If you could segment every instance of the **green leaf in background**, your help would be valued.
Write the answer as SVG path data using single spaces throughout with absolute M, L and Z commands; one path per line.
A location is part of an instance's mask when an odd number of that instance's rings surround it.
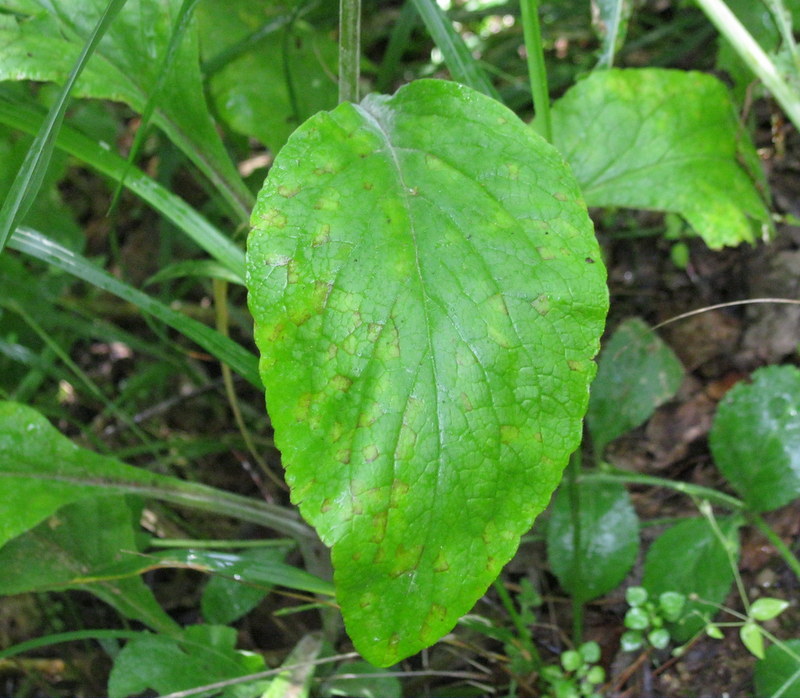
M 577 186 L 557 152 L 501 104 L 457 83 L 425 80 L 403 87 L 394 97 L 370 96 L 360 105 L 342 104 L 334 112 L 318 114 L 297 130 L 277 157 L 255 209 L 248 249 L 248 287 L 269 411 L 295 502 L 333 551 L 336 591 L 350 636 L 363 656 L 373 664 L 387 666 L 438 640 L 473 605 L 517 549 L 519 537 L 548 502 L 570 452 L 578 445 L 597 345 L 607 307 L 604 266 Z
M 789 652 L 777 645 L 772 645 L 766 649 L 764 658 L 756 663 L 754 675 L 756 695 L 763 696 L 781 696 L 785 698 L 794 698 L 800 695 L 800 639 L 791 639 L 784 642 Z
M 577 518 L 572 507 L 573 501 L 566 483 L 559 489 L 551 506 L 547 529 L 547 554 L 553 571 L 563 588 L 580 602 L 585 602 L 609 592 L 621 583 L 635 562 L 639 547 L 639 522 L 625 487 L 618 483 L 578 482 L 577 487 Z M 579 549 L 575 548 L 575 517 L 579 522 Z
M 615 54 L 623 45 L 626 37 L 628 24 L 633 8 L 633 0 L 592 0 L 592 22 L 601 41 L 600 55 L 597 66 L 599 68 L 612 68 Z
M 157 3 L 144 0 L 129 0 L 115 20 L 92 60 L 88 63 L 74 90 L 74 95 L 124 102 L 140 113 L 144 110 L 150 92 L 156 84 L 160 63 L 164 56 L 183 0 L 167 0 Z M 192 23 L 175 55 L 169 75 L 165 78 L 153 120 L 184 153 L 209 179 L 239 219 L 246 218 L 251 202 L 251 197 L 227 154 L 206 106 L 199 66 L 196 29 Z M 31 18 L 20 16 L 18 24 L 0 24 L 0 80 L 64 81 L 97 19 L 107 4 L 107 0 L 40 0 L 28 6 L 40 8 Z M 7 4 L 0 0 L 0 10 Z
M 567 91 L 553 106 L 553 142 L 571 165 L 589 206 L 616 206 L 679 213 L 712 249 L 756 239 L 754 232 L 759 226 L 771 226 L 771 218 L 761 192 L 766 187 L 763 172 L 754 170 L 755 150 L 740 126 L 725 86 L 713 76 L 696 72 L 656 69 L 609 70 L 595 72 Z
M 209 487 L 146 471 L 78 447 L 60 433 L 37 411 L 27 406 L 11 402 L 0 402 L 0 545 L 32 528 L 66 505 L 92 497 L 125 494 L 134 494 L 182 504 L 203 510 L 211 510 L 270 527 L 294 537 L 308 537 L 307 527 L 297 520 L 294 512 Z
M 656 408 L 673 397 L 679 388 L 684 376 L 684 368 L 669 346 L 639 318 L 631 318 L 620 324 L 600 353 L 597 376 L 591 387 L 591 395 L 586 418 L 596 452 L 599 457 L 609 442 L 641 424 L 651 416 Z
M 144 693 L 150 689 L 162 694 L 189 689 L 227 679 L 235 678 L 260 671 L 265 668 L 263 656 L 253 653 L 234 650 L 237 632 L 234 628 L 225 626 L 195 625 L 186 628 L 180 638 L 155 635 L 131 640 L 117 655 L 109 678 L 108 691 L 110 698 L 123 698 Z M 246 689 L 247 693 L 238 693 L 230 689 L 221 695 L 227 696 L 240 695 L 246 696 L 262 695 L 267 683 L 262 679 L 257 684 L 251 683 L 239 686 L 240 691 Z
M 753 373 L 751 383 L 739 383 L 727 393 L 718 408 L 709 438 L 709 443 L 716 465 L 744 500 L 749 507 L 757 511 L 770 511 L 789 503 L 800 495 L 800 370 L 788 365 L 762 368 Z
M 232 59 L 209 76 L 210 94 L 219 115 L 233 130 L 259 140 L 274 153 L 278 152 L 294 129 L 314 113 L 334 107 L 337 103 L 338 87 L 336 82 L 338 46 L 326 32 L 316 30 L 301 20 L 291 21 L 296 9 L 276 3 L 274 7 L 250 0 L 205 0 L 197 9 L 201 48 L 204 60 L 209 63 L 260 31 L 260 39 L 250 44 L 248 50 Z
M 666 592 L 679 592 L 688 597 L 694 593 L 702 600 L 717 604 L 723 603 L 732 585 L 734 578 L 725 549 L 705 520 L 692 518 L 676 524 L 659 536 L 649 549 L 645 560 L 643 584 L 652 598 Z M 695 611 L 711 619 L 717 612 L 716 607 L 689 599 L 686 605 L 683 619 L 672 627 L 671 636 L 679 642 L 686 642 L 705 625 L 704 621 Z M 738 529 L 740 523 L 739 518 L 717 519 L 722 532 L 738 552 Z
M 138 497 L 92 497 L 66 506 L 35 528 L 13 539 L 0 549 L 0 594 L 9 595 L 27 592 L 70 588 L 89 591 L 111 605 L 128 618 L 143 622 L 155 630 L 172 633 L 179 631 L 179 626 L 165 613 L 141 578 L 106 579 L 92 583 L 83 581 L 97 570 L 138 550 L 141 542 L 138 535 L 142 504 Z

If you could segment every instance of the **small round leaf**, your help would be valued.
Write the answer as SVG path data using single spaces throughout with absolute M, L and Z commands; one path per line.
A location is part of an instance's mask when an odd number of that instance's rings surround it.
M 575 672 L 584 664 L 584 660 L 581 654 L 575 650 L 567 650 L 561 654 L 561 663 L 565 671 L 570 672 Z
M 648 592 L 644 587 L 638 586 L 626 588 L 625 596 L 626 602 L 633 607 L 641 606 L 648 600 Z
M 637 650 L 643 646 L 643 637 L 640 631 L 630 630 L 623 633 L 620 640 L 621 650 L 627 652 L 631 652 Z
M 665 620 L 672 622 L 678 621 L 684 609 L 686 602 L 686 598 L 684 594 L 669 591 L 662 593 L 659 597 L 659 608 Z
M 643 630 L 650 627 L 650 619 L 648 613 L 643 609 L 639 607 L 632 607 L 626 613 L 624 619 L 624 626 L 632 630 Z
M 656 649 L 665 649 L 671 640 L 669 631 L 664 628 L 657 628 L 649 633 L 647 637 L 649 643 Z
M 601 651 L 599 643 L 592 641 L 581 644 L 579 651 L 584 661 L 588 664 L 592 664 L 598 662 L 601 656 Z

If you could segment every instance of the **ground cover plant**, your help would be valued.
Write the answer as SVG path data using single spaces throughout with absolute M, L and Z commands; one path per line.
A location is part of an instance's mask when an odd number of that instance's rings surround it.
M 0 277 L 0 469 L 2 650 L 12 695 L 368 695 L 609 695 L 653 689 L 665 695 L 728 689 L 780 696 L 800 691 L 800 655 L 795 631 L 800 566 L 791 542 L 800 493 L 796 289 L 793 285 L 795 204 L 763 171 L 786 163 L 795 134 L 798 63 L 791 3 L 500 2 L 313 3 L 204 0 L 0 0 L 0 136 L 3 146 Z M 679 672 L 714 651 L 715 641 L 751 657 L 726 685 L 693 684 Z M 755 248 L 771 258 L 761 286 L 715 288 L 719 267 Z M 719 51 L 691 41 L 665 52 L 675 36 L 716 38 Z M 744 306 L 784 314 L 747 316 L 758 333 L 741 329 Z M 781 583 L 757 581 L 768 564 L 781 570 Z M 724 342 L 738 350 L 722 362 Z

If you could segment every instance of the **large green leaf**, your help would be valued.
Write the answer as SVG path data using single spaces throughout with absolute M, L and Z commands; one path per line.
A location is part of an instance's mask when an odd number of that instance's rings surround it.
M 611 591 L 624 579 L 635 562 L 639 547 L 639 521 L 625 486 L 617 483 L 583 482 L 575 485 L 576 490 L 571 493 L 569 484 L 562 486 L 554 499 L 547 528 L 547 543 L 548 559 L 562 587 L 580 602 L 585 602 Z
M 770 511 L 786 504 L 800 496 L 800 370 L 789 365 L 762 368 L 754 373 L 752 384 L 740 383 L 728 392 L 718 409 L 710 435 L 710 445 L 715 463 L 748 505 L 756 511 Z
M 683 380 L 684 369 L 674 352 L 640 318 L 632 318 L 621 323 L 602 350 L 599 358 L 597 376 L 592 385 L 591 395 L 586 419 L 593 440 L 596 453 L 602 456 L 603 449 L 609 442 L 641 424 L 651 416 L 656 408 L 674 396 Z
M 607 304 L 604 267 L 577 185 L 557 153 L 504 106 L 462 85 L 438 81 L 419 81 L 402 88 L 394 97 L 370 96 L 359 106 L 345 104 L 311 118 L 291 137 L 274 164 L 254 212 L 248 252 L 248 281 L 269 411 L 295 501 L 332 550 L 337 594 L 349 632 L 361 653 L 374 664 L 389 665 L 438 639 L 468 610 L 516 550 L 519 537 L 547 503 L 570 451 L 576 448 Z
M 113 561 L 129 557 L 139 548 L 139 523 L 142 507 L 141 501 L 136 498 L 115 496 L 84 499 L 64 507 L 35 528 L 10 541 L 0 549 L 0 594 L 9 595 L 25 592 L 72 588 L 89 591 L 118 609 L 122 614 L 163 632 L 177 632 L 179 627 L 162 609 L 140 577 L 106 579 L 89 582 L 85 579 Z
M 754 149 L 739 124 L 725 86 L 714 77 L 702 73 L 656 69 L 598 71 L 575 85 L 553 105 L 553 141 L 571 165 L 589 206 L 618 206 L 674 212 L 683 216 L 712 249 L 755 239 L 754 228 L 771 225 L 771 219 L 758 187 L 765 187 L 762 173 L 753 169 Z
M 128 0 L 125 7 L 113 23 L 96 54 L 86 67 L 74 90 L 75 95 L 124 102 L 139 112 L 144 110 L 149 94 L 156 84 L 161 60 L 165 58 L 168 44 L 182 0 L 151 1 L 147 0 Z M 153 120 L 183 151 L 210 180 L 239 216 L 245 216 L 250 202 L 250 195 L 225 151 L 205 102 L 198 60 L 197 37 L 193 25 L 185 34 L 158 96 L 158 105 Z M 30 80 L 63 82 L 68 75 L 88 35 L 107 4 L 107 0 L 41 0 L 25 5 L 39 8 L 32 18 L 21 18 L 19 24 L 5 23 L 0 26 L 0 80 Z M 0 8 L 15 4 L 0 1 Z
M 271 527 L 295 537 L 308 537 L 307 527 L 297 520 L 291 511 L 212 488 L 147 471 L 78 447 L 60 433 L 40 414 L 30 407 L 11 402 L 0 402 L 0 545 L 32 528 L 65 505 L 91 497 L 124 494 L 134 494 L 178 503 L 200 509 L 215 511 Z

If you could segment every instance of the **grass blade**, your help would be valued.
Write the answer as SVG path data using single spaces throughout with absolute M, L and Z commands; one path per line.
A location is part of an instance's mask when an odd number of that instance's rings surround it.
M 126 177 L 136 158 L 144 141 L 148 126 L 156 107 L 158 97 L 163 87 L 165 77 L 173 65 L 177 50 L 188 26 L 196 6 L 199 0 L 184 0 L 178 12 L 174 29 L 170 38 L 165 55 L 160 65 L 154 87 L 150 93 L 144 109 L 141 114 L 141 118 L 139 126 L 127 159 L 127 165 L 122 177 L 117 183 L 110 207 L 112 211 L 115 207 Z
M 18 228 L 9 241 L 10 247 L 47 263 L 127 301 L 185 335 L 228 366 L 257 388 L 262 389 L 257 367 L 257 357 L 242 346 L 203 324 L 174 310 L 92 264 L 85 258 L 67 249 L 40 233 L 30 229 Z
M 4 248 L 10 235 L 26 214 L 38 193 L 41 186 L 55 146 L 55 141 L 63 120 L 72 90 L 84 67 L 115 17 L 125 4 L 126 0 L 111 0 L 87 41 L 74 67 L 35 138 L 28 152 L 21 168 L 0 211 L 0 252 Z
M 461 37 L 455 30 L 446 14 L 441 10 L 434 0 L 413 0 L 414 5 L 426 26 L 427 30 L 442 53 L 453 79 L 481 92 L 501 102 L 499 94 L 489 80 L 478 62 L 473 56 Z
M 131 168 L 126 177 L 126 161 L 103 144 L 94 141 L 66 124 L 61 130 L 56 141 L 56 146 L 103 174 L 117 181 L 125 179 L 124 185 L 138 195 L 182 231 L 200 247 L 235 274 L 240 284 L 244 284 L 244 252 L 231 240 L 210 223 L 191 206 L 136 168 Z M 0 98 L 0 123 L 27 133 L 33 133 L 44 116 L 32 106 Z

